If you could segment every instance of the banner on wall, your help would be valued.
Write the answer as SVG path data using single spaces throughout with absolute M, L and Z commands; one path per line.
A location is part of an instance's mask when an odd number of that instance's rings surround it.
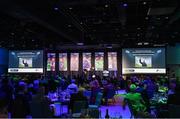
M 91 68 L 91 53 L 83 53 L 83 69 L 85 69 L 89 71 Z
M 79 53 L 71 53 L 70 62 L 70 71 L 79 71 Z
M 47 56 L 47 71 L 55 71 L 55 53 L 48 53 Z
M 108 70 L 111 71 L 117 71 L 117 52 L 108 52 Z
M 59 70 L 62 71 L 67 71 L 67 53 L 59 53 Z
M 102 52 L 95 52 L 95 70 L 98 71 L 103 71 L 104 67 L 104 53 Z

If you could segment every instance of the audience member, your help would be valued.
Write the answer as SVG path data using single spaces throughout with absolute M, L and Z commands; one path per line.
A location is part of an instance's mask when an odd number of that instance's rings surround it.
M 75 83 L 75 82 L 74 78 L 72 81 L 71 79 L 71 84 L 69 84 L 67 88 L 70 93 L 71 94 L 79 92 L 78 91 L 78 87 Z

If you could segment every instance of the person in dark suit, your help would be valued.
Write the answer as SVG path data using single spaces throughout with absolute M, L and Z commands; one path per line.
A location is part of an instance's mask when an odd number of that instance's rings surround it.
M 87 102 L 86 105 L 87 109 L 88 107 L 88 102 L 87 97 L 84 96 L 83 93 L 84 90 L 80 88 L 78 92 L 79 93 L 75 93 L 71 95 L 69 106 L 69 110 L 73 111 L 71 110 L 73 110 L 73 105 L 75 101 L 86 101 Z
M 179 105 L 180 105 L 180 85 L 177 85 L 175 89 L 175 93 L 174 94 L 170 94 L 168 97 L 168 104 Z
M 24 67 L 29 67 L 28 63 L 23 60 L 22 63 L 23 61 Z
M 142 66 L 143 67 L 147 67 L 147 65 L 144 59 L 143 63 L 140 58 L 139 61 L 139 62 Z

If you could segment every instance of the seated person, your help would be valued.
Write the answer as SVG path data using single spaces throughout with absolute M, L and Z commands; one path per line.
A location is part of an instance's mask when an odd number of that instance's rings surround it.
M 168 99 L 167 103 L 169 104 L 180 105 L 180 87 L 178 84 L 175 89 L 175 93 L 174 94 L 170 94 L 168 97 Z
M 92 92 L 91 95 L 91 102 L 90 100 L 91 104 L 93 104 L 95 103 L 95 99 L 98 92 L 100 92 L 100 86 L 98 80 L 95 78 L 94 77 L 90 83 L 90 87 Z
M 8 109 L 7 100 L 4 98 L 0 97 L 0 118 L 3 118 L 1 119 L 5 118 L 4 119 L 7 118 L 8 118 Z
M 176 83 L 175 81 L 171 81 L 169 85 L 168 95 L 174 94 L 175 93 Z
M 10 107 L 11 117 L 14 118 L 26 118 L 26 116 L 30 114 L 29 100 L 25 93 L 25 89 L 24 85 L 19 85 L 21 86 L 18 86 L 17 90 L 17 94 L 15 94 L 15 99 L 11 102 Z
M 88 108 L 88 103 L 87 96 L 86 98 L 83 94 L 84 91 L 83 88 L 80 88 L 78 92 L 79 93 L 76 93 L 72 94 L 70 99 L 69 108 L 68 109 L 72 111 L 73 111 L 73 105 L 75 101 L 86 101 L 87 103 L 86 104 L 86 108 Z
M 126 100 L 130 101 L 128 102 L 131 103 L 132 108 L 134 115 L 135 115 L 140 112 L 145 112 L 146 110 L 146 108 L 144 104 L 145 104 L 142 97 L 140 93 L 135 92 L 136 88 L 136 85 L 135 84 L 131 84 L 130 87 L 130 92 L 126 94 L 125 99 Z
M 70 93 L 71 94 L 79 92 L 78 91 L 78 87 L 75 83 L 75 82 L 74 78 L 71 82 L 72 83 L 68 85 L 67 89 Z
M 115 94 L 115 90 L 114 86 L 111 81 L 112 80 L 107 80 L 108 82 L 106 86 L 104 86 L 104 94 L 105 100 L 105 104 L 107 104 L 108 100 L 108 98 L 112 98 Z
M 49 118 L 53 116 L 53 111 L 51 110 L 49 104 L 50 106 L 50 101 L 44 96 L 45 92 L 45 91 L 44 87 L 40 87 L 37 93 L 37 94 L 32 97 L 32 101 L 30 103 L 30 111 L 33 118 L 40 118 L 44 117 L 45 118 Z

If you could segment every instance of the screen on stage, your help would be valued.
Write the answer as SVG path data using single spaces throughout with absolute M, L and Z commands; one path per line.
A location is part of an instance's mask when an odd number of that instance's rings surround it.
M 33 51 L 9 51 L 9 65 L 8 72 L 11 73 L 43 73 L 43 51 L 39 50 L 40 51 L 36 51 L 32 50 Z
M 108 52 L 108 70 L 111 71 L 117 71 L 117 52 Z
M 55 55 L 57 54 L 53 53 L 47 53 L 47 71 L 55 71 L 55 60 L 56 56 Z
M 104 53 L 102 52 L 95 52 L 95 70 L 98 71 L 103 71 L 104 67 Z
M 67 53 L 59 53 L 59 71 L 67 71 Z
M 165 48 L 133 48 L 131 49 L 123 49 L 122 52 L 122 68 L 123 74 L 142 73 L 146 74 L 147 73 L 157 73 L 161 74 L 166 73 L 165 56 Z
M 70 62 L 70 71 L 78 71 L 79 69 L 79 53 L 71 53 Z
M 83 53 L 83 69 L 85 69 L 89 71 L 91 68 L 91 53 Z

